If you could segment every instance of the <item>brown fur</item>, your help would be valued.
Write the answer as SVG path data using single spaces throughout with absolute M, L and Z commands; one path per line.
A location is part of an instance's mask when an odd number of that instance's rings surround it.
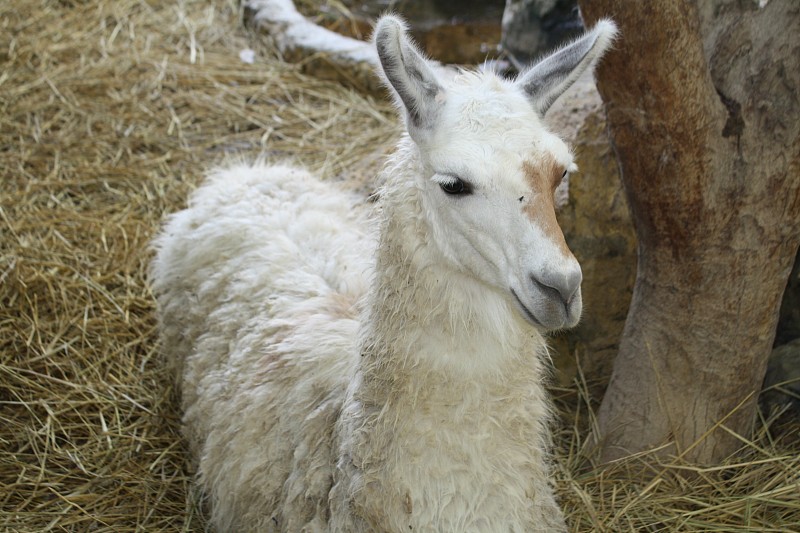
M 546 154 L 538 164 L 529 160 L 523 161 L 522 170 L 533 193 L 530 199 L 525 205 L 523 210 L 530 220 L 539 226 L 542 230 L 558 247 L 564 256 L 572 258 L 572 253 L 567 245 L 560 227 L 556 218 L 554 192 L 561 180 L 565 169 L 551 156 Z

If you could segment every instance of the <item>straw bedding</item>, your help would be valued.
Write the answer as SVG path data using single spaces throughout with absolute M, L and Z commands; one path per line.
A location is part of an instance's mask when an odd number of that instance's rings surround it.
M 180 208 L 205 168 L 235 154 L 297 160 L 326 177 L 369 193 L 370 178 L 398 134 L 391 108 L 383 102 L 301 75 L 299 67 L 282 62 L 266 39 L 243 28 L 237 0 L 159 2 L 154 0 L 60 0 L 22 2 L 0 0 L 0 531 L 204 531 L 201 500 L 192 490 L 190 462 L 180 435 L 176 396 L 156 347 L 153 300 L 144 274 L 150 257 L 148 243 L 165 213 Z M 666 464 L 651 456 L 636 457 L 606 468 L 593 467 L 588 440 L 592 426 L 587 405 L 594 405 L 585 383 L 554 391 L 562 417 L 557 432 L 558 491 L 574 531 L 792 531 L 800 525 L 800 464 L 797 425 L 760 424 L 757 436 L 722 468 L 700 470 L 674 460 Z M 246 47 L 256 50 L 256 64 L 241 63 L 238 52 Z

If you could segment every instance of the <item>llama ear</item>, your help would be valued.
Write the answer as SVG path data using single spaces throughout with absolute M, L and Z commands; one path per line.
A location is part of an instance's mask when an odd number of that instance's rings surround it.
M 414 133 L 430 128 L 433 124 L 439 108 L 444 90 L 436 76 L 431 65 L 421 54 L 407 36 L 407 28 L 402 19 L 392 15 L 385 15 L 377 22 L 373 38 L 377 51 L 383 74 L 395 93 L 399 102 L 407 113 L 409 133 L 414 137 Z
M 593 69 L 596 62 L 611 45 L 617 34 L 616 24 L 608 19 L 601 19 L 592 29 L 576 40 L 548 56 L 520 75 L 516 82 L 527 94 L 537 113 L 544 115 L 554 101 L 564 92 L 589 68 Z

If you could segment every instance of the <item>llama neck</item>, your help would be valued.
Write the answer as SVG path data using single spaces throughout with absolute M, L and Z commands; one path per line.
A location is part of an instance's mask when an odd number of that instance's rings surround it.
M 388 522 L 389 517 L 404 517 L 424 523 L 436 523 L 444 530 L 485 530 L 490 527 L 516 532 L 533 523 L 539 505 L 555 505 L 545 496 L 534 505 L 531 494 L 548 494 L 534 482 L 547 479 L 549 438 L 546 430 L 549 408 L 543 384 L 545 344 L 540 334 L 528 326 L 500 293 L 446 267 L 431 248 L 412 175 L 405 183 L 388 184 L 382 197 L 384 216 L 373 284 L 360 338 L 361 355 L 339 426 L 339 434 L 349 459 L 350 476 L 344 477 L 355 497 L 353 505 L 367 522 L 363 530 L 405 530 L 410 523 Z

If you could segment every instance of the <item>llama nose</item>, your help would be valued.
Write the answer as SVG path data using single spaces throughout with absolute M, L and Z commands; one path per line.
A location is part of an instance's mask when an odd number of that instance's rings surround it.
M 582 281 L 582 273 L 579 267 L 565 271 L 557 271 L 545 272 L 537 276 L 533 275 L 530 276 L 533 284 L 539 288 L 543 293 L 548 294 L 555 299 L 559 299 L 563 302 L 565 306 L 569 306 L 579 289 Z

